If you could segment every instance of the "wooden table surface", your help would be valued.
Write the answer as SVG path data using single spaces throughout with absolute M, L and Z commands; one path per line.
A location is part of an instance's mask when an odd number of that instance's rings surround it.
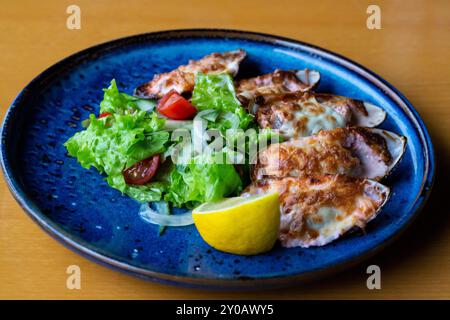
M 443 181 L 449 181 L 450 117 L 450 1 L 338 1 L 301 1 L 289 0 L 227 1 L 174 0 L 168 1 L 115 1 L 109 0 L 23 1 L 1 1 L 0 20 L 0 105 L 2 118 L 16 94 L 36 75 L 65 56 L 95 44 L 120 37 L 140 33 L 168 29 L 206 27 L 241 29 L 275 34 L 305 41 L 339 53 L 362 64 L 379 74 L 403 92 L 420 113 L 432 135 L 438 160 L 437 180 L 430 201 L 412 228 L 396 243 L 368 262 L 330 278 L 306 285 L 282 290 L 263 290 L 251 293 L 235 292 L 214 292 L 149 283 L 102 267 L 71 252 L 44 233 L 21 209 L 12 197 L 2 178 L 0 184 L 0 298 L 70 299 L 83 298 L 135 299 L 282 298 L 296 299 L 327 298 L 450 298 L 450 207 L 443 203 L 450 189 L 443 187 Z M 366 268 L 370 263 L 381 266 L 382 290 L 367 290 L 366 285 Z M 66 269 L 68 265 L 79 265 L 82 272 L 81 290 L 66 290 Z M 371 2 L 381 7 L 382 30 L 370 30 L 366 27 L 367 7 Z M 81 30 L 67 30 L 66 25 L 66 7 L 76 3 L 81 9 Z

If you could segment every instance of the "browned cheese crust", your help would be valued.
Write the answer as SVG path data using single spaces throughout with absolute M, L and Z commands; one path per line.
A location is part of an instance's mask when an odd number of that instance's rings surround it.
M 315 98 L 315 94 L 311 92 L 298 92 L 294 93 L 290 93 L 269 95 L 264 97 L 261 105 L 256 112 L 256 120 L 261 128 L 271 128 L 277 130 L 281 128 L 289 122 L 295 133 L 294 139 L 297 136 L 302 136 L 307 130 L 307 126 L 309 119 L 305 117 L 297 118 L 295 116 L 296 112 L 305 111 L 312 117 L 318 116 L 325 113 L 325 107 L 318 102 Z M 343 116 L 346 122 L 351 117 L 350 110 L 342 108 L 336 111 Z M 336 119 L 329 115 L 328 116 L 328 120 L 332 123 L 336 123 Z
M 314 84 L 310 83 L 305 83 L 300 80 L 293 71 L 286 71 L 277 69 L 272 73 L 263 75 L 248 79 L 244 79 L 237 82 L 236 86 L 237 96 L 245 106 L 248 104 L 250 100 L 257 99 L 258 97 L 262 97 L 273 94 L 277 94 L 293 92 L 305 92 L 311 89 Z M 306 74 L 310 70 L 305 70 Z
M 363 228 L 367 222 L 371 219 L 386 199 L 387 194 L 383 193 L 364 179 L 351 178 L 343 175 L 313 175 L 295 178 L 291 177 L 276 179 L 264 179 L 256 182 L 247 188 L 243 193 L 252 194 L 271 192 L 278 192 L 280 196 L 281 212 L 281 228 L 279 237 L 283 245 L 294 239 L 300 239 L 305 245 L 320 236 L 318 231 L 308 227 L 307 220 L 322 223 L 322 217 L 316 214 L 321 207 L 332 207 L 340 210 L 342 214 L 336 217 L 336 221 L 341 221 L 351 214 L 355 216 L 355 226 Z
M 372 133 L 368 128 L 358 127 L 349 127 L 347 128 L 338 128 L 333 130 L 321 131 L 316 135 L 299 140 L 290 141 L 283 143 L 271 145 L 267 149 L 260 152 L 253 170 L 252 175 L 253 181 L 265 177 L 279 177 L 298 176 L 314 174 L 335 174 L 339 173 L 348 174 L 360 165 L 360 159 L 351 152 L 356 149 L 356 144 L 365 144 L 371 151 L 371 155 L 375 156 L 388 165 L 392 160 L 385 140 L 380 135 Z
M 368 115 L 367 111 L 364 106 L 363 102 L 359 100 L 341 96 L 321 93 L 317 93 L 315 96 L 317 101 L 322 104 L 331 107 L 335 109 L 345 109 L 350 108 L 354 112 L 358 112 L 366 116 Z
M 207 74 L 214 73 L 220 73 L 225 72 L 234 76 L 238 71 L 239 64 L 246 56 L 246 52 L 239 49 L 239 50 L 222 53 L 213 53 L 204 57 L 199 60 L 190 60 L 187 65 L 183 65 L 168 73 L 158 74 L 154 76 L 153 80 L 136 88 L 135 94 L 142 97 L 155 98 L 160 98 L 173 89 L 180 93 L 190 92 L 193 90 L 195 83 L 195 75 L 199 72 Z

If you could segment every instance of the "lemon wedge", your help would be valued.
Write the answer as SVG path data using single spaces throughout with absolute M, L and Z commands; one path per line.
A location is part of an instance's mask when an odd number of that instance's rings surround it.
M 258 195 L 247 197 L 239 197 L 229 198 L 219 202 L 205 203 L 193 210 L 193 220 L 202 238 L 210 245 L 218 250 L 230 253 L 242 255 L 252 255 L 262 253 L 271 249 L 275 243 L 279 234 L 280 216 L 280 206 L 277 193 L 270 194 Z

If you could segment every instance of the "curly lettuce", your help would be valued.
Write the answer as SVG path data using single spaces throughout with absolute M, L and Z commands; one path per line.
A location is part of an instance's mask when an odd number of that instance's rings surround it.
M 156 102 L 152 100 L 143 99 L 129 95 L 125 93 L 119 91 L 115 80 L 113 79 L 107 89 L 103 89 L 104 93 L 104 97 L 100 104 L 100 113 L 108 112 L 111 113 L 123 113 L 127 111 L 140 110 L 147 111 L 153 111 L 156 106 Z
M 101 104 L 102 112 L 110 112 L 109 117 L 97 118 L 91 113 L 88 126 L 85 130 L 77 133 L 65 142 L 65 147 L 70 155 L 77 158 L 78 162 L 85 168 L 95 167 L 100 172 L 105 174 L 107 183 L 114 188 L 141 202 L 161 200 L 163 190 L 162 184 L 151 183 L 143 186 L 126 185 L 122 172 L 137 162 L 156 154 L 166 152 L 170 136 L 168 132 L 163 131 L 165 120 L 157 117 L 156 113 L 149 113 L 139 110 L 135 102 L 118 92 L 116 84 L 112 81 L 111 86 L 105 90 L 105 97 Z
M 242 181 L 234 166 L 230 164 L 215 163 L 213 159 L 207 159 L 197 156 L 185 165 L 173 165 L 169 159 L 162 164 L 152 182 L 140 186 L 132 185 L 127 185 L 123 176 L 123 170 L 141 160 L 156 154 L 165 153 L 172 142 L 166 129 L 166 119 L 159 118 L 156 113 L 141 111 L 145 109 L 150 111 L 154 102 L 135 98 L 119 91 L 113 79 L 109 88 L 104 90 L 104 98 L 100 105 L 100 112 L 110 112 L 109 116 L 98 118 L 92 113 L 86 123 L 87 128 L 77 133 L 65 142 L 65 147 L 70 155 L 77 158 L 78 162 L 85 168 L 95 167 L 100 173 L 105 174 L 107 183 L 112 187 L 140 202 L 151 202 L 163 200 L 170 202 L 175 206 L 182 207 L 193 207 L 204 202 L 219 200 L 224 197 L 237 194 L 242 188 Z M 233 110 L 237 114 L 241 113 L 235 105 L 236 110 L 232 109 L 231 105 L 226 105 L 227 111 Z
M 165 192 L 164 200 L 171 202 L 176 206 L 184 206 L 192 208 L 202 203 L 207 202 L 217 201 L 227 196 L 236 195 L 242 190 L 242 181 L 233 164 L 223 163 L 215 163 L 213 157 L 207 158 L 199 156 L 194 158 L 186 165 L 177 165 L 172 168 L 168 175 L 167 179 L 168 183 Z
M 197 73 L 196 80 L 191 101 L 199 111 L 211 109 L 219 111 L 224 113 L 229 112 L 237 116 L 239 120 L 239 129 L 245 129 L 253 122 L 253 116 L 247 113 L 240 103 L 236 96 L 235 90 L 232 77 L 228 74 L 224 73 L 216 74 L 209 74 Z

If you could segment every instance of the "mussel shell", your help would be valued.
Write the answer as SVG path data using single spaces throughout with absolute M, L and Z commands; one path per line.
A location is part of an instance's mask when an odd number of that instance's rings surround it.
M 321 77 L 320 73 L 319 72 L 315 70 L 304 69 L 302 70 L 294 70 L 296 77 L 303 83 L 308 86 L 308 90 L 311 90 L 315 88 L 319 84 Z
M 391 161 L 389 165 L 388 164 L 388 169 L 386 173 L 383 177 L 385 177 L 390 174 L 395 167 L 400 161 L 404 154 L 406 150 L 406 144 L 407 142 L 406 137 L 400 135 L 389 131 L 377 128 L 369 128 L 370 131 L 374 133 L 382 136 L 386 142 L 388 150 L 391 156 Z
M 364 107 L 366 111 L 366 114 L 362 113 L 357 110 L 353 110 L 352 119 L 352 126 L 371 127 L 375 127 L 381 124 L 385 120 L 386 116 L 386 112 L 381 108 L 372 104 L 367 102 L 363 102 Z
M 314 246 L 324 246 L 339 238 L 345 234 L 360 228 L 364 228 L 366 224 L 376 218 L 390 197 L 390 188 L 380 183 L 373 180 L 366 179 L 365 184 L 365 191 L 364 196 L 378 199 L 381 197 L 383 200 L 372 214 L 365 220 L 360 220 L 356 223 L 352 220 L 333 220 L 328 223 L 323 223 L 319 229 L 316 229 L 319 235 L 317 238 L 306 241 L 294 238 L 283 241 L 281 246 L 288 247 L 295 247 L 300 246 L 306 248 Z M 346 217 L 360 219 L 357 211 L 355 211 Z M 332 232 L 333 228 L 335 232 Z
M 269 86 L 267 87 L 261 87 L 257 90 L 245 91 L 239 92 L 237 96 L 242 103 L 247 106 L 247 109 L 250 114 L 255 115 L 260 105 L 265 101 L 265 97 L 279 94 L 294 93 L 275 86 Z M 316 88 L 320 81 L 321 77 L 318 71 L 306 69 L 300 70 L 290 70 L 289 72 L 294 73 L 298 80 L 305 85 L 305 89 L 298 92 L 307 92 L 311 91 Z
M 406 150 L 406 138 L 397 134 L 382 129 L 353 127 L 327 131 L 322 131 L 315 137 L 305 137 L 271 145 L 266 149 L 261 151 L 258 156 L 258 163 L 253 166 L 252 173 L 253 181 L 265 177 L 281 177 L 288 176 L 295 177 L 305 174 L 335 174 L 339 173 L 358 178 L 367 178 L 375 180 L 379 180 L 387 176 L 399 162 Z M 359 159 L 357 166 L 344 168 L 338 167 L 336 172 L 325 171 L 315 172 L 308 168 L 316 168 L 318 159 L 322 159 L 325 168 L 333 168 L 333 166 L 327 166 L 325 163 L 330 161 L 328 151 L 334 138 L 337 130 L 341 148 L 349 150 L 353 156 Z M 307 165 L 303 163 L 310 153 L 313 162 Z M 339 162 L 337 149 L 332 161 Z M 299 153 L 294 152 L 297 148 L 304 151 Z M 299 170 L 300 167 L 305 167 L 305 171 Z M 386 150 L 389 154 L 386 159 Z M 324 157 L 320 158 L 321 153 Z

